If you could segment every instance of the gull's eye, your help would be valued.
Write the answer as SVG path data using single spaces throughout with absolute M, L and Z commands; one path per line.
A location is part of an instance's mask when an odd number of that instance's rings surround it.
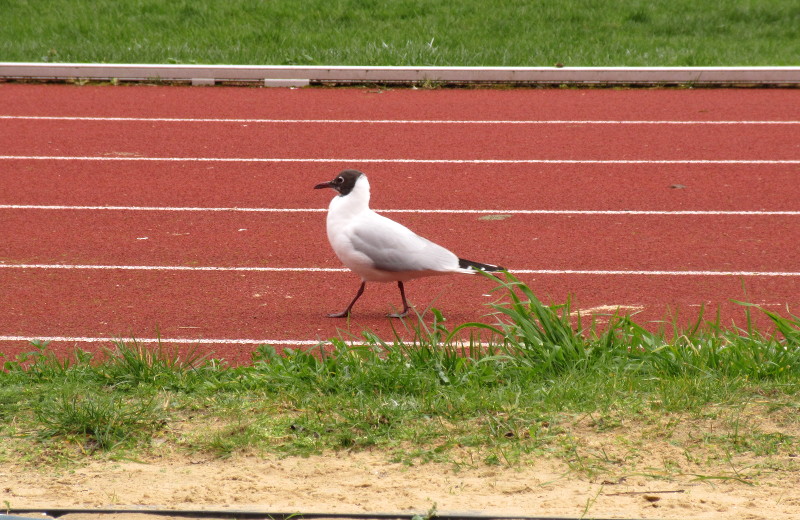
M 337 177 L 334 182 L 336 184 L 342 184 L 344 181 L 343 177 L 339 176 L 341 177 Z

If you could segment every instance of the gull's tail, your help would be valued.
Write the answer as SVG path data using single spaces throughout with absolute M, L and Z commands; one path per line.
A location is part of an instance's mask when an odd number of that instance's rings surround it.
M 459 267 L 462 269 L 470 269 L 490 272 L 503 271 L 507 270 L 504 267 L 488 264 L 479 263 L 461 258 L 459 258 Z

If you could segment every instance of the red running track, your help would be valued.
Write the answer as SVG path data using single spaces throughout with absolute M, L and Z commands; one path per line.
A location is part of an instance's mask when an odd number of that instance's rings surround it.
M 602 313 L 619 306 L 653 327 L 677 313 L 682 324 L 696 317 L 701 305 L 742 325 L 743 311 L 730 300 L 748 300 L 774 310 L 800 303 L 800 94 L 797 90 L 460 90 L 278 89 L 84 86 L 0 84 L 0 351 L 10 356 L 29 349 L 29 339 L 50 338 L 60 351 L 103 348 L 105 337 L 200 340 L 202 349 L 235 363 L 247 361 L 256 341 L 306 345 L 342 334 L 347 338 L 369 328 L 386 337 L 397 324 L 382 316 L 400 304 L 395 286 L 370 283 L 350 322 L 323 317 L 346 306 L 359 284 L 355 276 L 342 270 L 325 239 L 324 210 L 332 194 L 310 189 L 347 166 L 364 170 L 371 178 L 374 207 L 467 258 L 506 265 L 548 302 L 560 303 L 572 296 L 575 308 Z M 406 291 L 418 310 L 439 307 L 453 324 L 488 319 L 492 283 L 480 277 L 455 276 L 411 281 Z

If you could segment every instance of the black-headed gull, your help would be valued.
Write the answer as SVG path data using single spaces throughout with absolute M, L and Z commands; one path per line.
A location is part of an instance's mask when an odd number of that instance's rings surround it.
M 334 252 L 345 266 L 361 277 L 362 283 L 354 298 L 344 311 L 327 315 L 331 317 L 346 317 L 363 292 L 367 282 L 397 282 L 403 303 L 403 311 L 387 317 L 403 317 L 408 314 L 410 307 L 405 297 L 404 282 L 421 277 L 454 273 L 474 274 L 476 270 L 491 271 L 503 271 L 503 267 L 475 262 L 460 258 L 450 251 L 416 234 L 404 226 L 369 209 L 370 189 L 366 174 L 356 170 L 344 170 L 331 181 L 314 185 L 315 189 L 331 188 L 339 193 L 331 201 L 327 216 L 327 235 Z

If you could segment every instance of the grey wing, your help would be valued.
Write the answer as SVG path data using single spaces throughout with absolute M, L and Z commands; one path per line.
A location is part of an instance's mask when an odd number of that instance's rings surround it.
M 374 219 L 366 225 L 355 228 L 351 236 L 352 243 L 356 250 L 370 258 L 376 268 L 381 270 L 395 272 L 410 271 L 451 271 L 458 270 L 458 259 L 456 255 L 443 247 L 417 235 L 403 225 L 378 215 L 374 215 L 380 219 Z

